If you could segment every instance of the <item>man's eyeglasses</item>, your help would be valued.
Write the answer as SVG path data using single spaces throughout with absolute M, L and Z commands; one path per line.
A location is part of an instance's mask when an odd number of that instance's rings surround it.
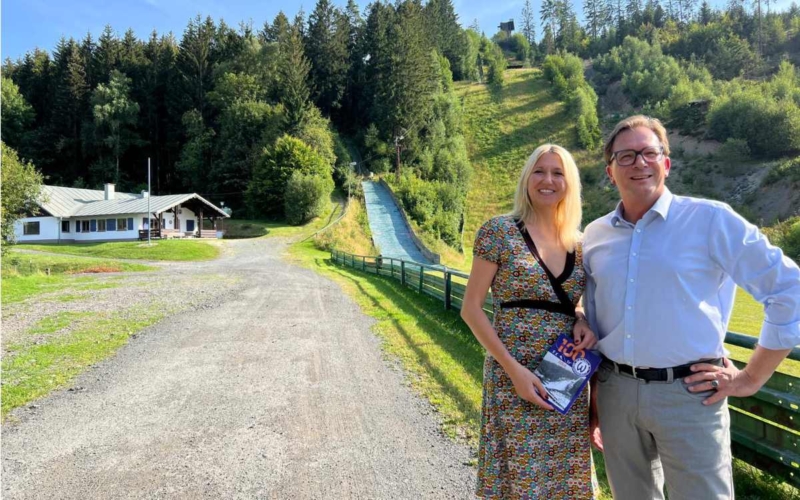
M 652 146 L 641 150 L 621 150 L 614 153 L 611 158 L 611 162 L 615 160 L 620 167 L 629 166 L 634 164 L 637 156 L 641 155 L 645 162 L 658 162 L 664 158 L 662 146 Z

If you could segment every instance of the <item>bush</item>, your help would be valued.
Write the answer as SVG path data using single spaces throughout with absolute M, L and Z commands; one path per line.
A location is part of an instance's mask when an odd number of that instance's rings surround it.
M 457 186 L 444 182 L 436 181 L 425 181 L 411 174 L 403 176 L 398 184 L 393 187 L 394 191 L 407 213 L 424 231 L 454 247 L 461 249 L 461 217 L 464 210 L 464 196 Z
M 39 212 L 37 202 L 41 196 L 42 175 L 38 172 L 32 164 L 20 159 L 15 151 L 4 143 L 0 142 L 0 147 L 2 154 L 2 167 L 0 171 L 0 189 L 2 196 L 0 197 L 1 207 L 0 212 L 3 243 L 0 248 L 3 254 L 7 249 L 6 242 L 14 242 L 14 223 L 19 219 L 29 214 Z
M 744 139 L 754 154 L 767 157 L 783 156 L 800 150 L 800 108 L 793 101 L 786 99 L 779 101 L 763 93 L 760 88 L 750 88 L 720 97 L 713 104 L 708 115 L 709 134 L 720 141 L 730 138 Z
M 751 152 L 746 140 L 740 139 L 728 138 L 718 150 L 717 155 L 722 159 L 732 161 L 745 161 L 750 159 Z
M 571 116 L 575 122 L 579 141 L 582 146 L 588 149 L 593 149 L 599 145 L 601 140 L 601 134 L 597 112 L 597 105 L 598 99 L 596 93 L 586 81 L 583 74 L 583 67 L 581 59 L 571 54 L 566 53 L 562 55 L 552 55 L 547 57 L 543 65 L 544 75 L 553 85 L 553 92 L 561 99 L 567 103 Z
M 286 135 L 276 141 L 272 148 L 265 148 L 261 157 L 254 168 L 253 175 L 246 193 L 246 200 L 252 216 L 280 216 L 284 211 L 284 202 L 287 183 L 294 172 L 299 172 L 305 175 L 315 175 L 324 181 L 328 194 L 333 188 L 331 166 L 311 147 L 299 139 Z
M 287 183 L 284 195 L 285 216 L 288 223 L 292 225 L 300 225 L 322 214 L 325 207 L 325 202 L 331 191 L 329 182 L 320 176 L 311 174 L 307 175 L 295 170 Z
M 765 178 L 763 183 L 768 185 L 780 182 L 796 183 L 800 182 L 800 156 L 781 163 L 772 168 Z
M 768 237 L 771 243 L 781 248 L 785 254 L 797 262 L 800 262 L 800 217 L 795 217 L 770 227 L 763 229 L 764 234 Z

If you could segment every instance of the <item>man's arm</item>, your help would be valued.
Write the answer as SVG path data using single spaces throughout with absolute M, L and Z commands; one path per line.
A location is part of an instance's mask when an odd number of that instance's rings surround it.
M 718 385 L 716 394 L 705 400 L 703 404 L 712 404 L 727 396 L 749 396 L 758 391 L 800 340 L 800 268 L 767 240 L 759 230 L 730 209 L 726 208 L 718 211 L 711 226 L 715 229 L 709 232 L 709 256 L 740 286 L 750 293 L 756 300 L 764 305 L 765 317 L 758 345 L 746 367 L 740 371 L 727 358 L 723 367 L 700 363 L 692 367 L 693 371 L 703 372 L 686 378 L 687 383 L 706 381 L 691 388 L 694 392 L 712 389 L 714 379 Z

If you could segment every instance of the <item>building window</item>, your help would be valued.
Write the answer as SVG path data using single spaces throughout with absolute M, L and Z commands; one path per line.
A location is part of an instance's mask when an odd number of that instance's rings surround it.
M 61 224 L 62 233 L 69 233 L 70 231 L 70 222 L 68 221 L 62 221 Z
M 126 231 L 127 229 L 127 220 L 124 218 L 119 218 L 121 219 L 116 219 L 116 223 L 117 231 Z
M 40 221 L 35 221 L 33 222 L 23 222 L 23 235 L 40 235 Z
M 106 222 L 107 231 L 116 231 L 116 219 L 107 219 Z
M 86 220 L 80 221 L 81 223 L 81 232 L 89 232 L 90 230 L 90 221 Z
M 98 225 L 98 232 L 105 232 L 106 230 L 106 220 L 102 219 L 101 219 L 97 221 Z

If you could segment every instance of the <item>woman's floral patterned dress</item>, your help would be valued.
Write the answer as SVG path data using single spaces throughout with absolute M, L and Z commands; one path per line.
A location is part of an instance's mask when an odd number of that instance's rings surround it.
M 584 391 L 567 415 L 545 410 L 518 397 L 510 379 L 496 359 L 487 354 L 484 367 L 483 400 L 477 494 L 481 498 L 503 499 L 592 499 L 597 488 L 590 447 L 589 426 L 588 391 Z M 522 233 L 510 216 L 501 216 L 489 220 L 479 229 L 474 246 L 474 256 L 495 263 L 499 266 L 492 285 L 494 327 L 499 337 L 513 356 L 532 371 L 540 362 L 544 353 L 560 333 L 572 331 L 574 318 L 553 308 L 503 307 L 503 303 L 524 300 L 561 304 L 545 271 L 528 248 Z M 564 272 L 556 278 L 573 303 L 577 304 L 585 288 L 585 276 L 582 264 L 582 253 L 580 247 L 568 257 Z

